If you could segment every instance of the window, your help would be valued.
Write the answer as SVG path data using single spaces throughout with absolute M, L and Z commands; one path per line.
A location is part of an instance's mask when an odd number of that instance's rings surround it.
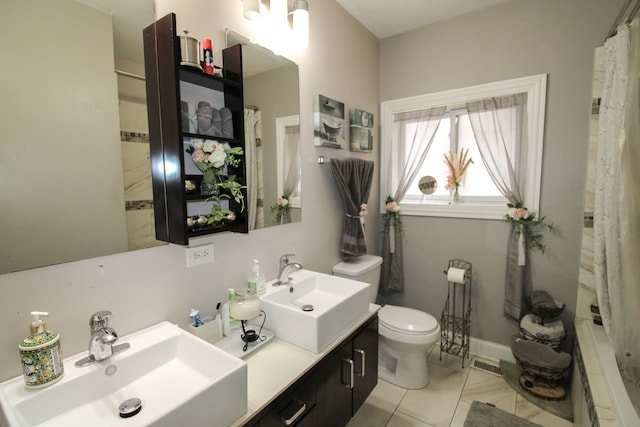
M 525 185 L 523 189 L 525 205 L 533 211 L 538 211 L 539 202 L 546 81 L 546 74 L 518 79 L 391 101 L 381 103 L 382 129 L 382 165 L 381 196 L 383 200 L 389 194 L 393 194 L 398 184 L 401 166 L 406 158 L 404 141 L 399 141 L 394 126 L 401 126 L 393 121 L 395 114 L 446 106 L 447 110 L 441 120 L 423 164 L 402 200 L 401 205 L 404 214 L 413 215 L 500 219 L 504 216 L 507 200 L 499 191 L 485 168 L 474 137 L 465 103 L 476 100 L 522 93 L 527 93 L 527 130 L 528 146 Z M 469 155 L 475 163 L 468 169 L 461 191 L 461 203 L 449 205 L 449 192 L 445 187 L 448 171 L 444 163 L 444 154 L 451 150 L 458 153 L 461 148 L 469 149 Z M 424 195 L 418 188 L 419 179 L 428 175 L 433 176 L 438 182 L 437 191 L 431 195 Z M 417 124 L 404 122 L 406 135 L 414 135 Z
M 294 183 L 292 190 L 289 195 L 289 206 L 293 208 L 301 208 L 301 178 L 299 144 L 300 137 L 299 126 L 299 115 L 276 118 L 277 165 L 277 197 L 280 197 L 286 193 L 287 180 L 289 184 Z

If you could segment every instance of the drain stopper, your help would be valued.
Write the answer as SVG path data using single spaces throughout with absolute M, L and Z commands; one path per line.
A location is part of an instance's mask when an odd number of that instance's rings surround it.
M 137 415 L 141 411 L 142 407 L 142 401 L 138 398 L 132 398 L 126 400 L 120 404 L 119 409 L 119 414 L 121 418 L 128 418 Z

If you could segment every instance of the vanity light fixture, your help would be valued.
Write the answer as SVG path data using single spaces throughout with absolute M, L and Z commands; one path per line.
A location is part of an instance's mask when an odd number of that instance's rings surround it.
M 308 48 L 309 18 L 309 7 L 308 0 L 243 0 L 243 14 L 245 19 L 259 23 L 263 28 L 266 33 L 277 38 L 283 42 L 289 40 L 294 40 L 297 46 L 303 48 Z
M 260 19 L 261 9 L 260 11 L 261 4 L 261 0 L 243 0 L 243 12 L 244 18 L 252 21 L 256 21 Z
M 295 0 L 292 13 L 292 27 L 295 37 L 299 42 L 301 47 L 307 48 L 308 46 L 309 21 L 308 0 Z

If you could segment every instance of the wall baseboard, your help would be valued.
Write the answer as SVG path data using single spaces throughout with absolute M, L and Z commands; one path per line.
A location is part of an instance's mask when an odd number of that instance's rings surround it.
M 471 337 L 470 342 L 470 352 L 472 355 L 495 360 L 504 360 L 515 364 L 515 360 L 510 347 L 500 344 L 476 338 Z

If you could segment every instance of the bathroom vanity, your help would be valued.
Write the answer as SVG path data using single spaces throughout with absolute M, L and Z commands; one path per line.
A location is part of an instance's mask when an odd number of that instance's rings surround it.
M 247 357 L 248 373 L 248 412 L 233 422 L 231 426 L 274 426 L 289 425 L 306 426 L 329 425 L 345 425 L 357 411 L 377 384 L 378 344 L 378 322 L 377 313 L 379 306 L 370 303 L 369 313 L 320 353 L 308 351 L 277 338 L 264 348 Z

